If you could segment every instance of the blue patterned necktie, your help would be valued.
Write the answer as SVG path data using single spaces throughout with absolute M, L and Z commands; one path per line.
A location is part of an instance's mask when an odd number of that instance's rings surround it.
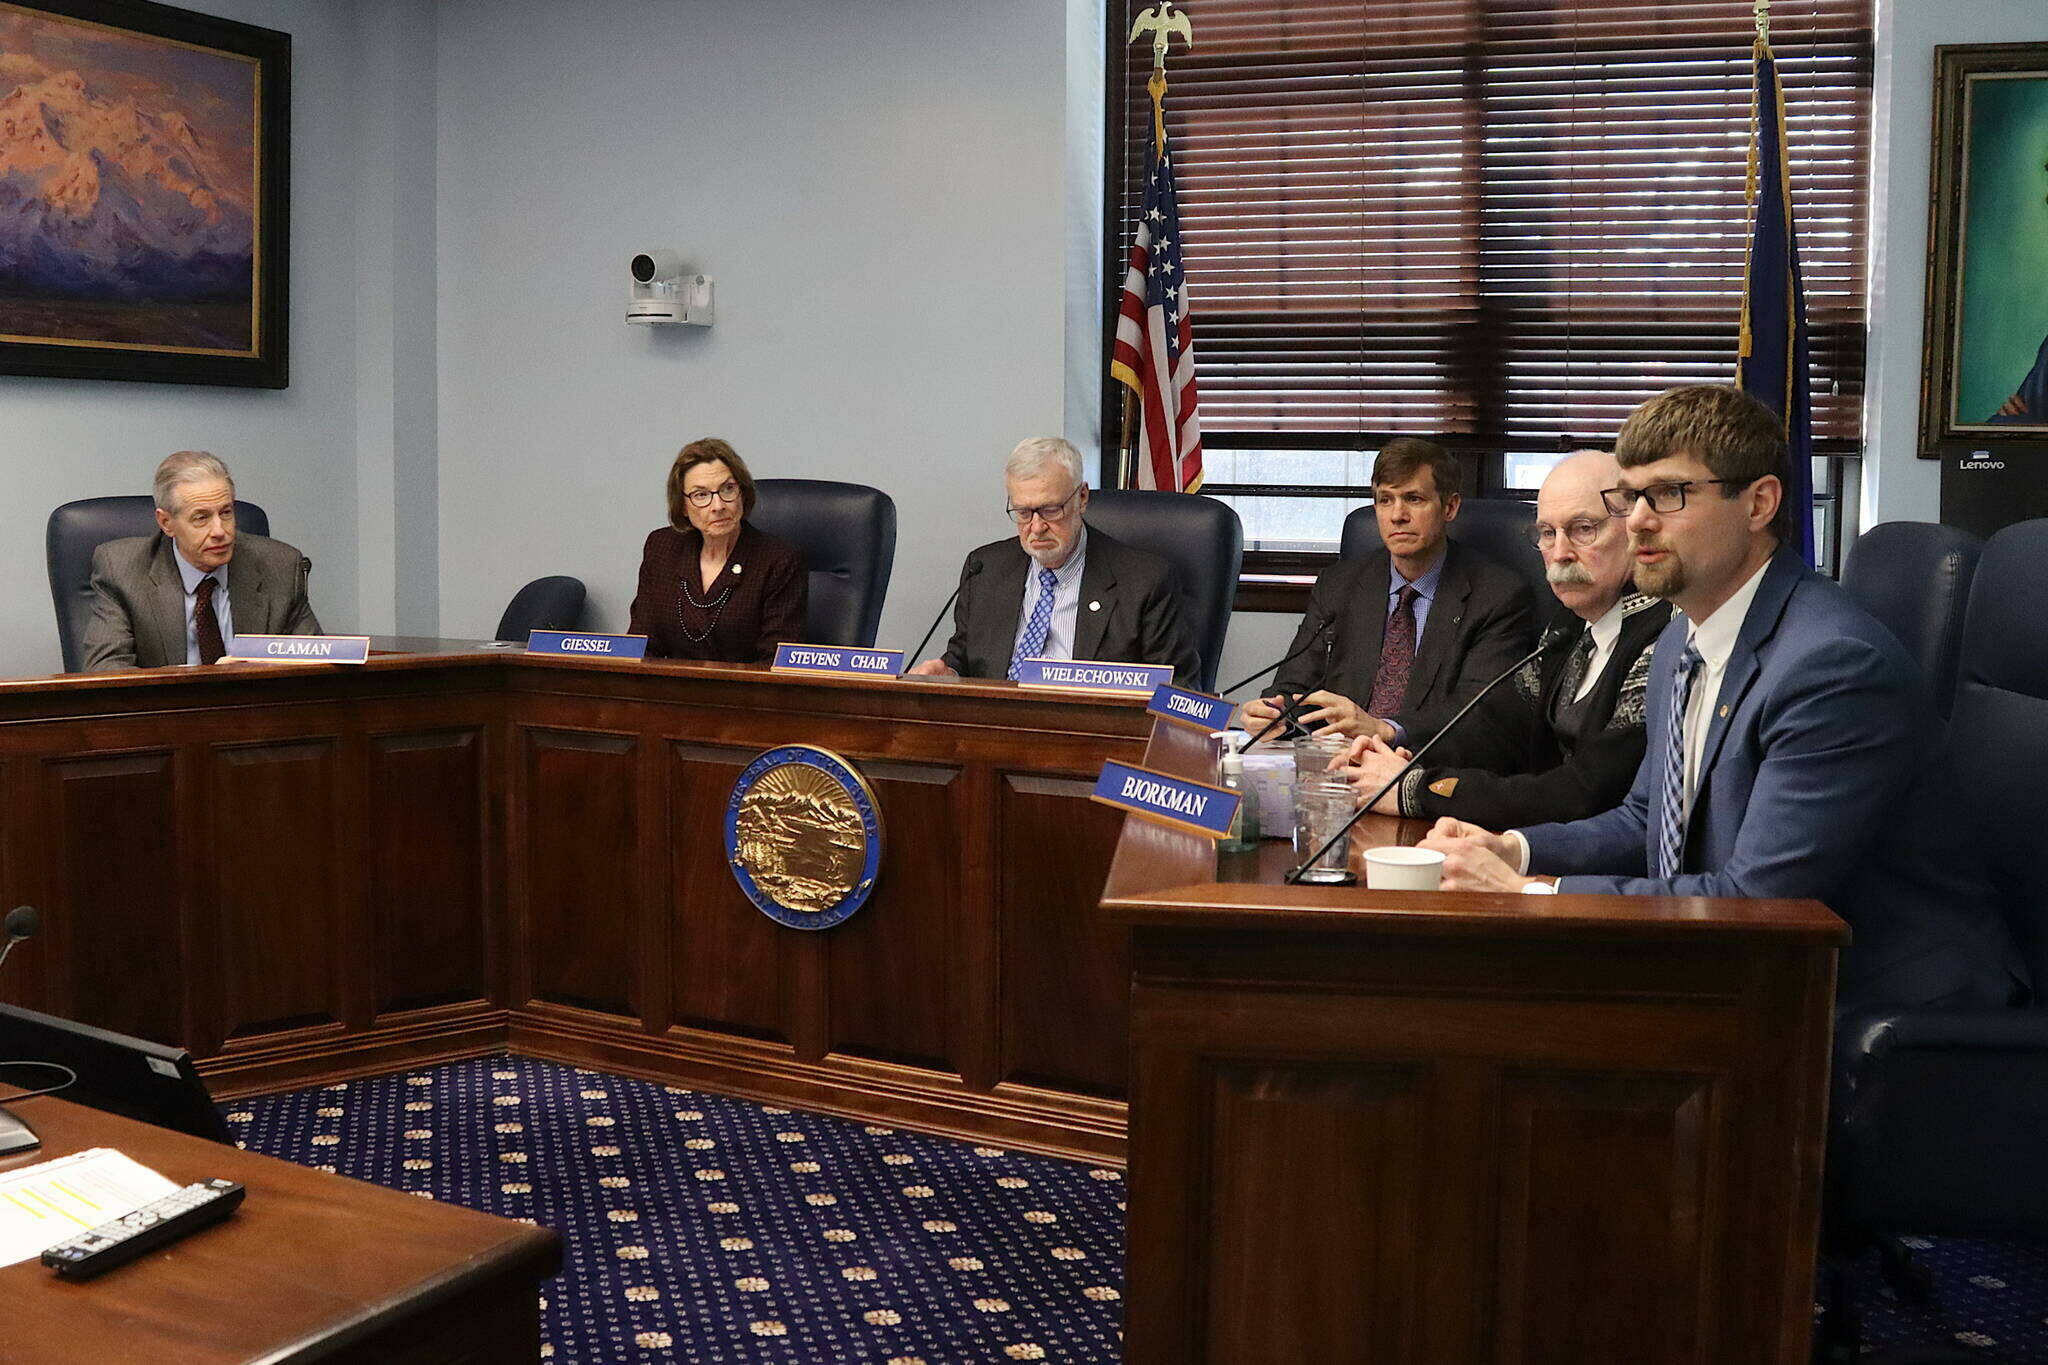
M 1011 680 L 1017 680 L 1020 665 L 1023 660 L 1042 656 L 1048 639 L 1054 606 L 1058 581 L 1054 570 L 1041 568 L 1038 575 L 1039 592 L 1024 632 L 1016 647 L 1006 675 Z
M 1684 782 L 1686 755 L 1684 727 L 1691 691 L 1703 658 L 1694 645 L 1689 641 L 1675 669 L 1665 740 L 1659 823 L 1658 863 L 1655 875 L 1660 879 L 1669 879 L 1678 875 L 1684 842 Z

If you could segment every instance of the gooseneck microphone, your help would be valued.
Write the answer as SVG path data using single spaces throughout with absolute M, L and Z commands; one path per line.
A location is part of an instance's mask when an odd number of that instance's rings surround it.
M 1485 685 L 1452 716 L 1428 741 L 1421 745 L 1391 778 L 1369 798 L 1361 802 L 1349 818 L 1308 857 L 1283 876 L 1283 884 L 1298 884 L 1303 873 L 1349 835 L 1352 828 L 1387 792 L 1395 787 L 1445 735 L 1449 733 L 1493 690 L 1562 640 L 1571 637 L 1575 632 L 1552 628 L 1535 648 Z
M 910 654 L 908 662 L 913 664 L 919 661 L 925 647 L 940 624 L 956 602 L 967 583 L 983 570 L 984 562 L 979 560 L 970 560 L 962 575 L 960 582 L 946 601 L 914 651 Z
M 40 914 L 33 906 L 21 905 L 8 912 L 0 926 L 6 936 L 5 944 L 0 946 L 0 964 L 3 964 L 15 945 L 36 935 L 40 928 Z
M 1327 638 L 1328 644 L 1322 666 L 1313 685 L 1295 694 L 1278 693 L 1287 700 L 1277 716 L 1247 742 L 1247 749 L 1259 743 L 1274 731 L 1294 721 L 1308 697 L 1325 686 L 1331 673 L 1334 644 L 1332 629 L 1337 618 L 1333 615 L 1327 616 L 1308 641 L 1270 668 L 1259 672 L 1274 671 L 1313 648 L 1318 639 Z M 1249 682 L 1261 675 L 1254 674 L 1244 682 Z
M 1269 673 L 1274 673 L 1314 647 L 1319 640 L 1329 634 L 1337 619 L 1334 613 L 1325 617 L 1321 624 L 1306 642 L 1274 663 L 1260 669 L 1218 694 L 1225 697 Z

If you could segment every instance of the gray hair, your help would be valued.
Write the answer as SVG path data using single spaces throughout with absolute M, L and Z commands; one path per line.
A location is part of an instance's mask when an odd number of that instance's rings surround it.
M 168 455 L 158 466 L 154 477 L 153 490 L 155 507 L 168 513 L 174 511 L 172 500 L 175 489 L 182 484 L 213 479 L 225 480 L 233 493 L 233 479 L 224 463 L 217 456 L 205 451 L 185 450 Z
M 1068 474 L 1073 485 L 1078 488 L 1084 481 L 1083 463 L 1078 450 L 1066 440 L 1055 437 L 1033 437 L 1021 441 L 1010 454 L 1005 465 L 1005 478 L 1030 478 L 1044 473 L 1049 465 L 1056 465 Z

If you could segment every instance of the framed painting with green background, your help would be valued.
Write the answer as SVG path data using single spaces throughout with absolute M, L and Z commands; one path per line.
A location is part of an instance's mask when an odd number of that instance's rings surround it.
M 1966 445 L 1983 452 L 2021 445 L 2048 445 L 2048 43 L 1942 46 L 1936 49 L 1936 88 L 1930 240 L 1920 454 L 1936 459 Z

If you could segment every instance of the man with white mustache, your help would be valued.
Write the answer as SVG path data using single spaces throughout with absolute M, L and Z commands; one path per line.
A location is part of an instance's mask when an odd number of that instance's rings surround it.
M 1620 467 L 1611 453 L 1583 449 L 1554 466 L 1539 492 L 1531 538 L 1543 555 L 1550 588 L 1561 605 L 1549 629 L 1550 648 L 1495 692 L 1432 752 L 1433 765 L 1413 769 L 1378 800 L 1376 811 L 1413 818 L 1447 816 L 1491 829 L 1585 817 L 1619 804 L 1634 778 L 1645 750 L 1644 697 L 1653 646 L 1672 613 L 1669 604 L 1633 591 L 1628 529 L 1604 507 L 1601 491 L 1615 484 Z M 1340 762 L 1362 802 L 1384 787 L 1411 755 L 1371 736 L 1358 739 Z

